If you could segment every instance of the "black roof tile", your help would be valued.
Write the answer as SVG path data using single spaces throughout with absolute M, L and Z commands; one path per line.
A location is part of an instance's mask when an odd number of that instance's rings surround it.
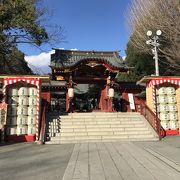
M 122 58 L 119 54 L 118 51 L 83 51 L 69 50 L 65 50 L 55 49 L 55 53 L 51 55 L 51 61 L 50 66 L 53 68 L 65 68 L 72 67 L 79 63 L 79 62 L 88 61 L 105 62 L 109 64 L 112 67 L 116 69 L 121 69 L 121 68 L 125 69 L 129 69 L 128 68 L 125 64 Z

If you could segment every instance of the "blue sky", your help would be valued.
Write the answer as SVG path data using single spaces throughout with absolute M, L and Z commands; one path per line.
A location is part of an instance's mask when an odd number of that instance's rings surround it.
M 82 50 L 120 50 L 121 56 L 124 56 L 127 43 L 129 38 L 129 34 L 126 22 L 127 9 L 130 2 L 130 0 L 44 0 L 44 4 L 52 15 L 50 19 L 48 19 L 48 23 L 53 24 L 61 25 L 65 30 L 66 41 L 52 46 L 46 45 L 42 46 L 40 50 L 37 48 L 27 45 L 20 45 L 19 48 L 28 56 L 35 55 L 32 57 L 38 56 L 43 51 L 47 53 L 54 47 L 55 48 L 75 49 Z

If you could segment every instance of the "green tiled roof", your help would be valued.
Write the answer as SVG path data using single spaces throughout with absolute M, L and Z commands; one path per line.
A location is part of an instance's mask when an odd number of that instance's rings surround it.
M 80 62 L 87 61 L 85 62 L 91 61 L 89 62 L 96 61 L 98 64 L 98 60 L 101 63 L 105 63 L 109 64 L 112 68 L 117 69 L 128 69 L 123 60 L 119 55 L 118 51 L 81 51 L 69 50 L 65 50 L 55 49 L 55 53 L 51 55 L 51 61 L 50 66 L 53 68 L 65 68 L 72 67 L 79 63 Z

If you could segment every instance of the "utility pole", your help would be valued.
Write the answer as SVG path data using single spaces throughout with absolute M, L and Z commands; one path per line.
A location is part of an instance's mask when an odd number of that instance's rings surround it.
M 157 30 L 156 33 L 156 35 L 152 37 L 153 34 L 152 31 L 148 30 L 147 32 L 147 36 L 150 37 L 150 40 L 148 40 L 147 39 L 146 44 L 154 46 L 153 47 L 152 52 L 154 56 L 153 59 L 155 59 L 155 75 L 158 76 L 159 76 L 159 71 L 158 56 L 158 47 L 160 44 L 158 42 L 159 37 L 162 33 L 162 32 L 161 30 Z

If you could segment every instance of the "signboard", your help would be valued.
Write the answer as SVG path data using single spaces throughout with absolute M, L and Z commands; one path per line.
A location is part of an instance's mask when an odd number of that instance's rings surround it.
M 131 110 L 135 110 L 134 98 L 132 93 L 128 93 L 129 102 L 130 104 L 130 108 Z

